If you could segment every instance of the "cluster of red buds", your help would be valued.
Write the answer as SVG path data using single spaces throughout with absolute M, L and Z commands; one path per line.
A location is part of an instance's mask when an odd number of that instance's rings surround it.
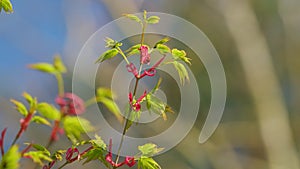
M 126 65 L 127 71 L 132 73 L 137 79 L 140 79 L 146 76 L 154 76 L 156 73 L 156 69 L 161 63 L 165 58 L 165 56 L 159 60 L 150 68 L 145 70 L 140 74 L 139 74 L 137 69 L 135 65 L 132 63 Z M 150 54 L 148 52 L 148 47 L 146 46 L 141 46 L 140 49 L 140 63 L 143 64 L 149 64 L 150 62 Z

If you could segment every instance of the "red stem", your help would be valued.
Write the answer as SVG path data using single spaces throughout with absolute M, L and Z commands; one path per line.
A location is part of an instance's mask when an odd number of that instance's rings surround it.
M 22 158 L 23 156 L 32 146 L 32 144 L 29 144 L 21 153 Z

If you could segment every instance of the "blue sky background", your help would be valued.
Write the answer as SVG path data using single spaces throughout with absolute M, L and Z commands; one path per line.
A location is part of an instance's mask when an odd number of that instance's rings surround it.
M 40 74 L 27 69 L 26 65 L 37 62 L 51 62 L 54 54 L 60 54 L 66 60 L 67 60 L 65 55 L 73 48 L 66 49 L 67 31 L 66 20 L 68 15 L 79 15 L 77 22 L 85 23 L 81 19 L 87 18 L 91 15 L 97 15 L 97 22 L 94 23 L 96 27 L 100 27 L 111 20 L 110 16 L 102 5 L 100 1 L 90 1 L 86 2 L 82 1 L 69 1 L 27 0 L 25 1 L 12 1 L 14 8 L 14 13 L 10 14 L 1 13 L 0 18 L 0 59 L 1 57 L 0 68 L 1 86 L 0 93 L 1 97 L 14 97 L 22 92 L 26 90 L 31 90 L 31 87 L 27 85 L 30 84 L 37 85 L 47 79 L 47 77 L 43 78 L 43 80 L 37 80 L 41 77 L 36 78 L 35 76 L 39 76 Z M 79 52 L 80 48 L 75 40 L 73 44 L 68 41 L 68 46 L 74 46 L 74 53 Z M 73 60 L 78 56 L 74 55 L 69 60 Z M 34 80 L 38 84 L 33 84 Z

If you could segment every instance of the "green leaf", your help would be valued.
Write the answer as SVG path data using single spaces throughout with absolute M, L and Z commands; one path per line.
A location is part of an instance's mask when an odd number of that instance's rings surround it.
M 158 44 L 163 44 L 169 41 L 171 39 L 168 37 L 166 37 L 157 42 L 154 46 L 154 48 L 156 48 Z
M 172 49 L 172 55 L 175 60 L 179 60 L 179 59 L 191 65 L 190 59 L 191 60 L 190 58 L 186 57 L 186 52 L 183 50 L 179 50 L 175 48 L 176 49 Z
M 18 151 L 18 147 L 17 145 L 13 145 L 4 155 L 2 158 L 0 166 L 0 169 L 18 169 L 19 167 L 19 161 L 21 156 L 19 152 Z
M 39 103 L 37 107 L 37 110 L 40 114 L 48 119 L 52 120 L 56 120 L 60 119 L 60 113 L 54 106 L 49 104 L 45 102 L 41 102 L 43 103 Z
M 83 164 L 89 163 L 91 161 L 99 159 L 99 160 L 101 159 L 105 159 L 106 151 L 100 148 L 94 148 L 90 150 L 82 156 L 82 159 L 86 159 Z
M 51 123 L 46 119 L 40 116 L 33 116 L 31 120 L 32 121 L 39 124 L 43 124 L 51 127 Z
M 187 71 L 184 65 L 176 61 L 172 62 L 179 75 L 181 84 L 184 85 L 184 84 L 186 80 L 189 81 L 189 76 Z
M 113 98 L 113 94 L 111 90 L 107 88 L 99 87 L 101 88 L 98 88 L 96 92 L 97 96 L 97 97 L 101 98 L 105 97 L 103 98 L 108 98 L 112 99 Z
M 134 122 L 138 123 L 139 120 L 141 116 L 141 111 L 139 111 L 131 110 L 130 117 L 129 115 L 128 121 L 125 127 L 125 130 L 127 130 L 131 127 Z
M 119 122 L 122 122 L 123 120 L 123 116 L 122 118 L 121 112 L 119 108 L 115 102 L 114 102 L 113 98 L 113 94 L 110 89 L 104 88 L 98 88 L 97 91 L 97 98 L 96 96 L 97 102 L 103 103 L 106 108 L 115 115 Z
M 63 62 L 62 61 L 60 56 L 58 55 L 57 54 L 54 58 L 53 63 L 54 68 L 59 72 L 62 73 L 66 73 L 67 71 L 67 70 Z
M 150 157 L 162 151 L 165 148 L 157 148 L 157 145 L 156 145 L 152 143 L 148 143 L 142 146 L 138 146 L 138 149 L 141 151 L 142 155 L 143 156 Z
M 167 104 L 162 101 L 158 98 L 153 95 L 152 93 L 148 93 L 146 97 L 146 101 L 147 109 L 151 112 L 153 112 L 163 117 L 164 120 L 167 120 L 166 111 Z
M 142 156 L 142 158 L 141 156 L 138 160 L 138 169 L 161 169 L 161 167 L 159 165 L 153 158 L 147 157 Z
M 169 47 L 163 44 L 157 44 L 156 49 L 162 54 L 170 53 L 171 51 Z
M 105 160 L 105 156 L 107 152 L 106 144 L 104 142 L 99 135 L 95 135 L 95 139 L 90 140 L 89 142 L 93 145 L 93 149 L 89 151 L 82 156 L 82 159 L 86 159 L 84 163 L 82 164 L 85 164 L 91 161 L 99 159 L 97 160 L 99 160 L 108 167 L 109 165 L 109 163 Z
M 62 161 L 63 159 L 62 155 L 67 151 L 65 150 L 57 150 L 57 151 L 53 153 L 52 158 L 52 159 L 56 159 L 57 160 Z
M 90 132 L 94 130 L 94 128 L 87 119 L 81 118 L 83 117 L 66 116 L 63 121 L 63 127 L 67 136 L 72 142 L 74 144 L 75 144 L 81 140 L 81 135 L 87 132 Z
M 30 64 L 28 67 L 31 69 L 37 70 L 43 72 L 47 73 L 54 74 L 58 73 L 57 69 L 51 64 L 47 63 L 38 63 L 34 64 Z
M 27 116 L 28 114 L 27 108 L 26 108 L 24 104 L 16 100 L 12 99 L 10 100 L 15 106 L 16 110 L 24 116 Z
M 105 47 L 114 48 L 116 48 L 122 46 L 122 43 L 119 42 L 112 39 L 108 37 L 105 39 L 106 45 Z
M 53 159 L 49 156 L 48 152 L 42 151 L 30 151 L 25 153 L 24 152 L 24 156 L 31 158 L 33 161 L 41 166 L 43 165 L 43 161 L 46 161 L 51 162 L 52 160 Z
M 140 50 L 139 50 L 141 46 L 141 44 L 137 44 L 133 46 L 126 50 L 125 52 L 128 57 L 133 55 L 140 54 Z M 151 48 L 147 45 L 143 44 L 143 46 L 145 46 L 149 49 Z
M 119 108 L 116 103 L 112 100 L 107 98 L 97 98 L 97 101 L 103 103 L 108 110 L 112 113 L 113 113 L 115 117 L 116 117 L 119 122 L 122 122 L 123 120 L 123 116 L 122 118 L 121 112 Z
M 140 53 L 139 49 L 141 46 L 141 44 L 136 44 L 138 45 L 135 45 L 126 50 L 125 53 L 127 53 L 127 56 L 133 56 L 131 55 L 139 54 Z
M 10 0 L 0 0 L 0 13 L 3 7 L 3 10 L 7 13 L 12 13 L 13 12 L 13 8 L 11 3 Z
M 101 148 L 105 150 L 106 150 L 106 145 L 102 139 L 101 137 L 96 134 L 95 137 L 96 138 L 89 141 L 94 147 L 96 147 Z
M 157 16 L 150 16 L 150 17 L 146 19 L 146 22 L 149 24 L 155 24 L 159 22 L 160 18 Z
M 37 99 L 32 97 L 31 95 L 25 92 L 24 91 L 23 96 L 26 100 L 27 102 L 30 106 L 30 110 L 33 111 L 35 110 L 37 106 L 36 107 L 37 103 Z
M 47 155 L 50 156 L 50 153 L 47 149 L 47 148 L 42 145 L 36 144 L 28 143 L 26 144 L 31 144 L 33 148 L 37 150 L 42 152 Z
M 105 42 L 106 42 L 106 46 L 104 47 L 109 47 L 113 48 L 116 42 L 112 39 L 108 37 L 106 37 Z
M 29 94 L 25 92 L 24 91 L 23 96 L 26 100 L 30 106 L 30 109 L 28 109 L 32 112 L 36 110 L 37 106 L 37 98 L 34 98 Z
M 26 92 L 25 93 L 24 91 L 23 96 L 29 104 L 30 105 L 31 105 L 33 101 L 33 97 L 29 94 Z
M 143 22 L 140 20 L 141 19 L 136 16 L 137 15 L 130 14 L 124 14 L 124 16 L 130 19 L 139 23 Z
M 117 49 L 113 48 L 113 49 L 108 50 L 101 54 L 95 63 L 99 63 L 104 61 L 108 59 L 110 59 L 116 56 L 119 52 Z

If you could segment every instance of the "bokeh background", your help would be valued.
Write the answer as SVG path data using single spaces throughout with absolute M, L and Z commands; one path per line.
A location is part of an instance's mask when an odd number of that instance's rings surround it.
M 198 137 L 206 117 L 210 104 L 210 91 L 209 82 L 205 69 L 200 62 L 192 66 L 194 74 L 198 76 L 199 89 L 201 94 L 201 106 L 196 124 L 184 140 L 172 150 L 154 158 L 161 164 L 162 168 L 197 169 L 300 169 L 299 157 L 300 135 L 299 117 L 300 81 L 299 75 L 300 60 L 298 56 L 300 40 L 300 1 L 296 0 L 152 0 L 72 0 L 59 1 L 37 0 L 12 1 L 15 10 L 13 14 L 0 13 L 0 75 L 1 79 L 0 90 L 0 129 L 9 127 L 5 146 L 9 145 L 9 138 L 13 138 L 19 127 L 18 121 L 20 116 L 13 108 L 9 100 L 12 98 L 20 100 L 22 92 L 26 91 L 44 101 L 54 102 L 57 91 L 55 78 L 50 76 L 27 69 L 26 65 L 37 62 L 51 62 L 54 54 L 60 54 L 68 67 L 68 72 L 64 77 L 66 81 L 66 90 L 71 91 L 72 71 L 78 55 L 86 40 L 97 30 L 102 26 L 126 13 L 135 13 L 143 10 L 168 13 L 181 17 L 191 22 L 204 32 L 214 45 L 219 54 L 224 66 L 228 87 L 227 102 L 222 121 L 215 133 L 205 144 L 198 144 Z M 36 128 L 33 124 L 21 141 L 46 142 L 50 131 L 47 127 Z M 104 168 L 100 163 L 96 162 L 83 166 L 79 165 L 78 168 Z M 29 160 L 23 160 L 21 168 L 33 168 Z M 67 139 L 63 139 L 55 146 L 62 147 L 68 143 Z M 74 168 L 75 164 L 65 168 Z

